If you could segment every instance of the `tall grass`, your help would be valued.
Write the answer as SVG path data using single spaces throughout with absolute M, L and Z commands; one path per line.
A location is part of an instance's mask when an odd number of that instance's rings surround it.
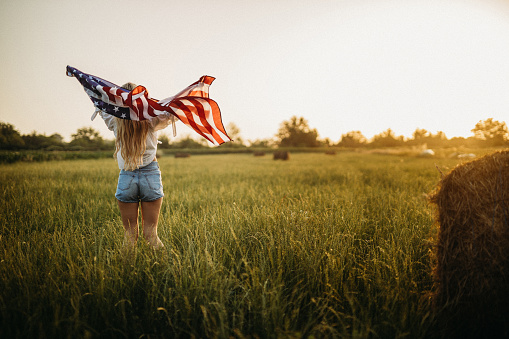
M 113 153 L 110 151 L 65 151 L 33 150 L 26 150 L 14 151 L 0 150 L 0 164 L 13 163 L 22 161 L 25 162 L 37 162 L 61 160 L 88 159 L 111 158 Z
M 433 224 L 430 208 L 423 195 L 431 191 L 439 178 L 435 163 L 442 167 L 453 166 L 455 161 L 351 153 L 334 156 L 319 154 L 295 154 L 286 162 L 247 155 L 205 155 L 182 159 L 160 158 L 165 193 L 158 231 L 166 248 L 155 253 L 142 240 L 134 252 L 125 252 L 122 247 L 123 231 L 114 195 L 118 173 L 116 163 L 110 159 L 41 163 L 20 163 L 0 166 L 0 337 L 121 337 L 239 337 L 297 338 L 302 337 L 390 338 L 428 336 L 433 322 L 426 297 L 431 288 L 429 253 Z

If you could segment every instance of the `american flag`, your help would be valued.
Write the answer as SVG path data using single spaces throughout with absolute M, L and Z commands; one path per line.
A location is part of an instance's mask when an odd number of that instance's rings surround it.
M 139 121 L 153 118 L 165 113 L 169 113 L 176 117 L 214 145 L 218 145 L 231 140 L 227 134 L 223 125 L 220 110 L 216 102 L 209 98 L 208 89 L 215 78 L 210 76 L 204 76 L 174 96 L 161 100 L 150 98 L 145 87 L 139 85 L 131 91 L 122 88 L 108 81 L 92 75 L 84 73 L 73 67 L 67 65 L 67 75 L 76 78 L 80 83 L 96 108 L 96 113 L 100 110 L 119 118 Z

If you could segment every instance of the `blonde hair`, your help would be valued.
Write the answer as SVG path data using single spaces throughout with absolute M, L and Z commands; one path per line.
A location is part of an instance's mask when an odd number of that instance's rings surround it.
M 136 121 L 116 118 L 117 130 L 115 145 L 116 149 L 113 157 L 116 158 L 119 150 L 124 161 L 124 169 L 131 171 L 139 167 L 143 162 L 143 156 L 146 150 L 146 139 L 149 128 L 148 120 L 140 121 Z M 130 82 L 123 85 L 121 87 L 130 90 L 134 89 L 136 85 Z

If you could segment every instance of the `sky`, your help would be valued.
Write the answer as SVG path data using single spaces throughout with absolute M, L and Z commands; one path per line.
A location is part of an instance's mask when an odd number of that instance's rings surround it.
M 205 75 L 217 78 L 210 88 L 210 97 L 219 104 L 225 126 L 234 122 L 244 140 L 273 138 L 282 123 L 293 116 L 304 117 L 320 137 L 336 142 L 349 131 L 361 131 L 368 139 L 390 128 L 398 135 L 410 137 L 417 127 L 433 132 L 443 131 L 448 138 L 459 136 L 468 137 L 477 122 L 489 118 L 509 123 L 509 0 L 264 0 L 258 1 L 228 0 L 201 1 L 125 0 L 8 0 L 0 2 L 0 79 L 3 85 L 0 94 L 0 121 L 12 124 L 20 133 L 61 134 L 68 142 L 79 127 L 92 127 L 108 139 L 114 138 L 100 119 L 90 120 L 94 107 L 76 80 L 66 76 L 65 67 L 69 65 L 119 85 L 129 81 L 146 87 L 153 98 L 162 99 L 173 95 Z M 177 129 L 178 137 L 193 135 L 193 131 L 179 122 Z M 170 129 L 162 131 L 171 137 Z

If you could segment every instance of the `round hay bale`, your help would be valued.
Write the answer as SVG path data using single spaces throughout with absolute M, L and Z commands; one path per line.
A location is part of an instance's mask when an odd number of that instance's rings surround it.
M 180 152 L 176 152 L 174 156 L 176 158 L 186 158 L 190 157 L 190 153 Z
M 254 151 L 253 154 L 255 156 L 265 156 L 265 152 L 261 151 Z
M 273 159 L 276 160 L 289 160 L 289 152 L 285 151 L 275 151 L 273 154 Z
M 505 337 L 509 335 L 509 157 L 509 150 L 491 154 L 458 166 L 440 181 L 439 185 L 431 197 L 431 201 L 436 207 L 435 219 L 439 227 L 436 246 L 434 252 L 434 266 L 433 270 L 434 286 L 432 300 L 437 316 L 437 325 L 443 336 L 452 337 Z
M 433 157 L 435 154 L 436 153 L 432 150 L 430 149 L 426 149 L 419 153 L 420 158 L 421 157 Z

